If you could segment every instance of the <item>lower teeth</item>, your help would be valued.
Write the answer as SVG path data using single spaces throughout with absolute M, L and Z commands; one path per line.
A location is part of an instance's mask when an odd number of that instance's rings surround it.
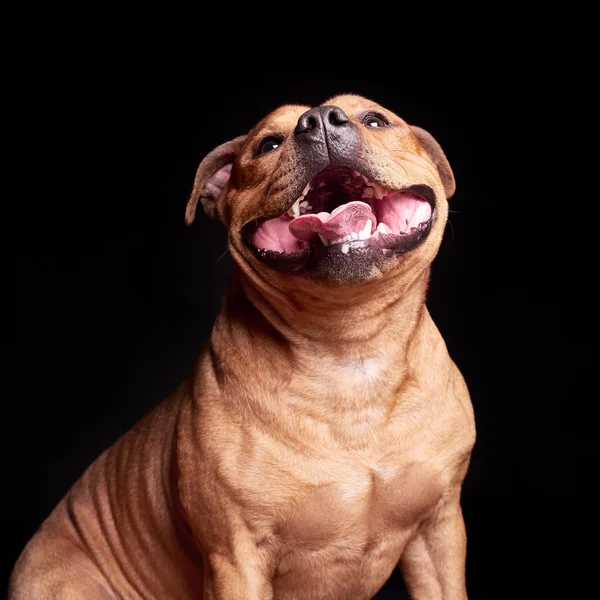
M 355 241 L 366 240 L 372 237 L 371 230 L 372 225 L 370 220 L 368 220 L 363 230 L 356 232 L 352 232 L 349 234 L 339 238 L 334 239 L 330 239 L 321 234 L 318 234 L 324 246 L 326 247 L 337 244 L 346 244 Z M 375 230 L 380 234 L 392 234 L 393 232 L 389 226 L 382 222 L 380 222 Z M 411 228 L 412 230 L 416 230 L 418 228 Z

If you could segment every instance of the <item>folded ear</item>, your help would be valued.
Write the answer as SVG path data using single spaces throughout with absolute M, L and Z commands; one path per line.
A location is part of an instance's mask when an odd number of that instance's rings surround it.
M 439 143 L 434 139 L 432 135 L 422 128 L 415 126 L 411 126 L 412 131 L 417 137 L 422 145 L 437 168 L 439 174 L 444 188 L 447 200 L 454 195 L 456 185 L 452 170 L 446 157 Z
M 197 170 L 193 189 L 187 204 L 185 219 L 187 225 L 193 224 L 195 216 L 199 199 L 207 215 L 211 218 L 217 218 L 216 201 L 228 184 L 233 162 L 246 136 L 241 136 L 219 146 L 209 153 L 202 161 Z

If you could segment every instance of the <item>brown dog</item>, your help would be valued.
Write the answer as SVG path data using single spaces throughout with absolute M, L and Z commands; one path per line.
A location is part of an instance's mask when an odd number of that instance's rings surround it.
M 431 263 L 439 247 L 455 185 L 450 166 L 435 139 L 371 101 L 348 94 L 317 108 L 285 105 L 264 119 L 249 133 L 217 148 L 201 162 L 187 210 L 186 221 L 192 223 L 199 199 L 210 216 L 218 216 L 229 230 L 229 246 L 237 271 L 192 377 L 91 465 L 30 541 L 13 571 L 10 600 L 108 599 L 307 600 L 371 599 L 399 563 L 412 599 L 464 600 L 466 539 L 459 498 L 476 432 L 467 388 L 426 308 L 425 297 Z

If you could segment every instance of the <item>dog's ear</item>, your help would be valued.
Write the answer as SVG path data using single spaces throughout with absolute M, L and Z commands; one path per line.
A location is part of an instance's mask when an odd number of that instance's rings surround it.
M 246 136 L 240 136 L 215 148 L 202 161 L 197 170 L 193 189 L 187 204 L 185 218 L 187 226 L 192 224 L 195 217 L 198 201 L 202 204 L 207 215 L 211 218 L 217 218 L 216 201 L 228 184 L 233 162 Z
M 456 185 L 453 173 L 449 163 L 439 143 L 434 139 L 432 135 L 422 128 L 415 126 L 410 127 L 427 153 L 437 168 L 439 174 L 444 188 L 447 200 L 452 197 L 456 189 Z

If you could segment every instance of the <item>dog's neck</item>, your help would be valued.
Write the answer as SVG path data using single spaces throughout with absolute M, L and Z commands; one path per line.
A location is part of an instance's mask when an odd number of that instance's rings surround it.
M 296 345 L 311 344 L 313 353 L 317 348 L 326 352 L 328 348 L 333 348 L 337 354 L 340 345 L 349 349 L 355 346 L 378 346 L 381 340 L 390 329 L 403 329 L 410 333 L 424 305 L 429 273 L 427 269 L 405 282 L 372 285 L 356 288 L 351 291 L 300 285 L 290 290 L 283 290 L 270 286 L 257 286 L 255 281 L 240 271 L 237 272 L 232 291 L 241 293 L 283 338 Z
M 214 344 L 220 338 L 221 360 L 249 360 L 270 355 L 273 367 L 287 355 L 293 355 L 295 364 L 310 365 L 316 358 L 350 363 L 369 359 L 385 354 L 398 367 L 407 355 L 414 333 L 426 310 L 425 297 L 430 269 L 425 270 L 403 287 L 397 285 L 393 291 L 389 285 L 378 294 L 359 294 L 341 301 L 337 298 L 327 299 L 327 294 L 316 295 L 310 291 L 297 291 L 289 297 L 272 290 L 259 289 L 244 273 L 236 269 L 235 277 L 228 290 L 215 326 Z
M 357 431 L 353 444 L 360 438 L 368 445 L 369 433 L 364 428 L 364 422 L 373 425 L 383 422 L 394 404 L 397 393 L 403 386 L 421 376 L 420 371 L 431 359 L 426 340 L 432 324 L 424 303 L 428 272 L 416 278 L 405 293 L 395 298 L 347 305 L 332 305 L 323 312 L 303 303 L 307 298 L 298 296 L 289 304 L 277 303 L 257 290 L 243 274 L 237 273 L 227 292 L 221 311 L 216 320 L 205 359 L 223 402 L 229 404 L 234 412 L 245 411 L 247 419 L 262 421 L 282 431 L 308 414 L 330 423 L 331 430 Z M 284 434 L 293 438 L 293 430 Z

